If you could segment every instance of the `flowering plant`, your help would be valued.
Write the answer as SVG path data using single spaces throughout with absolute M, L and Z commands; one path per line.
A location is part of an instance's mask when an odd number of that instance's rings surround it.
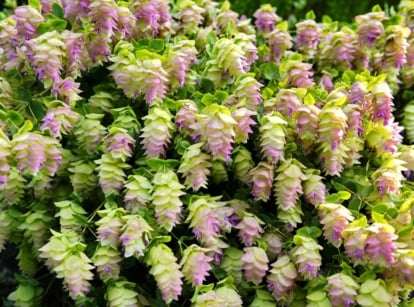
M 16 274 L 6 286 L 4 306 L 106 306 L 398 306 L 412 306 L 414 289 L 414 190 L 412 180 L 414 157 L 414 96 L 412 92 L 414 64 L 414 7 L 411 1 L 402 1 L 397 9 L 384 11 L 376 5 L 371 12 L 355 17 L 355 23 L 341 26 L 326 16 L 318 22 L 312 12 L 294 26 L 276 14 L 276 8 L 263 4 L 249 20 L 236 14 L 227 0 L 220 4 L 210 0 L 32 0 L 0 16 L 0 254 L 16 251 Z M 0 274 L 11 277 L 5 268 Z

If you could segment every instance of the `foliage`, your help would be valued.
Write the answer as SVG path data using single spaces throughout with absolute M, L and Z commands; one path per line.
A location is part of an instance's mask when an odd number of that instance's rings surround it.
M 374 6 L 371 12 L 357 16 L 349 25 L 341 25 L 326 16 L 320 19 L 310 10 L 305 19 L 292 25 L 276 14 L 275 8 L 266 3 L 254 12 L 252 20 L 239 17 L 228 2 L 180 0 L 125 1 L 105 0 L 61 1 L 33 0 L 4 12 L 0 25 L 0 260 L 15 259 L 17 268 L 3 269 L 1 284 L 4 306 L 243 306 L 409 306 L 414 284 L 414 193 L 411 179 L 414 165 L 412 92 L 414 61 L 413 3 L 403 0 L 395 12 Z

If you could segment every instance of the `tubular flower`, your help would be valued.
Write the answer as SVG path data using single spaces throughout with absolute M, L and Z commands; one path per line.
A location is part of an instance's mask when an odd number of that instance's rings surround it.
M 324 249 L 317 242 L 315 239 L 308 237 L 297 235 L 295 235 L 294 238 L 295 247 L 292 249 L 291 254 L 293 258 L 294 262 L 298 269 L 300 276 L 306 280 L 310 280 L 314 278 L 319 275 L 319 271 L 321 264 L 322 259 L 319 250 Z
M 276 257 L 282 253 L 282 240 L 280 236 L 274 232 L 266 232 L 263 237 L 263 239 L 267 245 L 267 249 L 266 252 L 269 259 L 269 260 L 273 260 L 277 258 Z
M 72 128 L 79 119 L 79 114 L 73 111 L 66 105 L 62 105 L 55 108 L 49 108 L 46 114 L 42 120 L 42 123 L 39 129 L 42 132 L 46 130 L 50 131 L 50 132 L 54 138 L 61 138 L 63 133 L 65 135 L 70 132 Z
M 153 186 L 152 200 L 152 204 L 154 207 L 158 225 L 170 232 L 174 226 L 180 221 L 183 202 L 179 198 L 186 193 L 183 192 L 184 186 L 180 184 L 176 174 L 171 170 L 167 170 L 162 172 L 157 172 L 154 177 L 152 182 Z
M 27 42 L 29 49 L 28 59 L 35 70 L 37 76 L 41 80 L 46 88 L 51 88 L 55 94 L 57 86 L 61 80 L 60 74 L 63 69 L 63 61 L 66 56 L 66 46 L 60 33 L 54 30 L 53 31 L 47 32 L 35 38 L 33 38 Z
M 106 130 L 104 126 L 100 122 L 104 115 L 102 114 L 89 113 L 81 120 L 78 123 L 74 128 L 73 132 L 76 138 L 77 144 L 79 144 L 80 148 L 84 150 L 91 155 L 95 155 L 99 153 L 98 149 L 101 144 L 105 134 Z
M 409 289 L 414 285 L 414 252 L 412 249 L 405 249 L 399 248 L 396 253 L 396 261 L 391 264 L 390 268 L 387 269 L 384 274 L 384 278 L 387 280 L 392 278 L 396 278 L 403 287 Z
M 151 200 L 151 196 L 153 189 L 151 182 L 145 177 L 140 175 L 129 175 L 127 181 L 124 185 L 124 200 L 125 206 L 127 210 L 131 211 L 131 213 L 135 213 L 141 208 L 146 206 Z
M 21 37 L 27 40 L 31 39 L 32 37 L 36 36 L 37 32 L 37 28 L 43 21 L 44 23 L 44 18 L 38 10 L 33 7 L 28 5 L 19 6 L 15 9 L 14 13 L 13 18 L 16 22 L 16 29 L 19 37 Z
M 394 253 L 397 248 L 395 241 L 398 237 L 395 233 L 394 228 L 390 225 L 386 224 L 374 223 L 367 228 L 367 238 L 365 241 L 365 253 L 368 258 L 370 263 L 374 265 L 379 265 L 383 267 L 390 267 L 391 264 L 395 262 Z
M 303 184 L 303 188 L 305 200 L 309 203 L 315 206 L 325 202 L 325 200 L 327 189 L 325 185 L 322 181 L 323 177 L 319 176 L 319 171 L 310 169 L 306 173 L 306 177 L 307 177 Z
M 98 242 L 103 246 L 118 246 L 120 242 L 121 229 L 124 224 L 123 223 L 122 216 L 125 215 L 125 210 L 120 208 L 110 209 L 99 210 L 97 214 L 101 217 L 96 223 L 97 227 L 98 226 L 96 231 L 97 235 Z
M 203 109 L 202 113 L 199 117 L 199 124 L 198 128 L 201 133 L 201 141 L 205 142 L 207 149 L 212 153 L 213 159 L 229 161 L 233 146 L 235 134 L 235 128 L 237 123 L 231 115 L 230 111 L 227 107 L 213 103 Z
M 190 100 L 178 100 L 177 104 L 181 103 L 181 107 L 177 111 L 175 119 L 175 123 L 177 126 L 179 131 L 186 136 L 188 135 L 194 140 L 199 140 L 199 133 L 197 127 L 197 114 L 198 110 L 196 105 L 194 101 Z
M 168 109 L 161 106 L 155 105 L 150 108 L 148 114 L 144 118 L 144 125 L 141 136 L 142 140 L 141 143 L 144 147 L 146 156 L 152 158 L 157 158 L 164 157 L 166 153 L 167 146 L 170 141 L 175 128 L 175 126 L 172 122 L 172 116 Z
M 72 77 L 75 78 L 80 76 L 82 71 L 86 70 L 85 64 L 86 65 L 89 59 L 85 54 L 87 54 L 87 51 L 85 47 L 85 42 L 81 34 L 66 30 L 62 32 L 62 38 L 64 42 L 66 51 L 67 62 L 65 64 L 67 73 Z
M 36 176 L 41 171 L 46 173 L 47 175 L 52 176 L 56 173 L 62 159 L 61 154 L 57 147 L 58 143 L 55 139 L 37 134 L 28 132 L 26 132 L 14 138 L 11 142 L 12 150 L 11 150 L 17 163 L 17 169 L 24 174 Z
M 398 147 L 402 141 L 402 137 L 400 133 L 403 128 L 397 125 L 399 123 L 393 123 L 390 125 L 385 126 L 381 124 L 375 123 L 370 123 L 367 128 L 365 134 L 365 139 L 369 147 L 373 148 L 378 156 L 387 156 L 391 153 L 392 154 L 398 152 Z
M 131 215 L 126 215 L 122 216 L 123 224 L 121 231 L 122 233 L 120 238 L 124 252 L 124 257 L 128 257 L 133 256 L 137 258 L 144 255 L 144 251 L 147 247 L 151 238 L 152 227 L 148 224 L 146 220 L 139 215 L 135 214 Z
M 185 249 L 181 260 L 180 265 L 182 268 L 182 272 L 186 281 L 191 284 L 195 287 L 202 285 L 206 277 L 208 276 L 211 269 L 211 265 L 210 262 L 214 259 L 206 255 L 207 249 L 198 246 L 193 244 Z
M 275 112 L 271 112 L 263 116 L 260 120 L 260 126 L 259 128 L 261 144 L 261 151 L 266 159 L 270 162 L 275 163 L 279 161 L 284 159 L 284 151 L 286 132 L 286 127 L 287 123 L 279 113 Z
M 282 79 L 283 81 L 297 88 L 309 88 L 314 85 L 313 78 L 312 64 L 303 62 L 300 60 L 301 58 L 298 59 L 293 56 L 292 58 L 287 58 L 281 63 Z
M 302 181 L 308 179 L 302 171 L 304 167 L 299 161 L 291 159 L 287 160 L 288 161 L 283 161 L 277 170 L 277 175 L 275 179 L 274 186 L 275 195 L 276 201 L 280 207 L 281 210 L 287 211 L 291 208 L 295 206 L 300 196 L 303 192 L 302 185 Z
M 221 268 L 227 272 L 227 274 L 233 277 L 236 284 L 240 283 L 242 280 L 242 270 L 243 262 L 241 259 L 243 255 L 243 251 L 231 246 L 231 247 L 225 249 L 224 252 L 224 256 L 220 264 L 220 268 Z
M 294 264 L 291 260 L 288 255 L 282 255 L 275 262 L 271 264 L 271 268 L 267 277 L 267 286 L 277 301 L 285 300 L 287 295 L 293 290 L 296 285 L 295 281 L 298 274 Z
M 327 280 L 329 289 L 329 295 L 331 299 L 332 306 L 342 306 L 346 307 L 348 306 L 352 306 L 356 303 L 356 299 L 358 292 L 359 288 L 359 284 L 351 277 L 343 273 L 336 273 L 336 274 L 329 276 Z
M 342 172 L 345 161 L 346 153 L 347 149 L 343 142 L 345 136 L 347 125 L 347 119 L 346 115 L 340 107 L 325 105 L 321 112 L 319 117 L 320 119 L 318 131 L 319 133 L 319 143 L 320 141 L 319 150 L 320 154 L 319 155 L 322 165 L 326 173 L 330 175 L 338 175 Z
M 263 100 L 260 94 L 260 89 L 263 85 L 256 80 L 251 74 L 247 73 L 237 78 L 235 82 L 235 88 L 232 95 L 226 100 L 226 104 L 240 108 L 244 107 L 256 114 L 258 107 Z
M 380 71 L 385 68 L 394 68 L 401 69 L 407 60 L 406 56 L 408 44 L 407 39 L 410 33 L 409 29 L 400 25 L 390 25 L 386 27 L 385 32 L 386 40 L 383 48 L 384 52 L 378 67 Z
M 345 255 L 354 262 L 360 264 L 365 264 L 365 243 L 368 235 L 366 230 L 362 227 L 365 225 L 360 225 L 357 224 L 359 220 L 357 220 L 347 226 L 341 234 L 344 240 Z M 366 227 L 366 220 L 365 224 Z
M 89 10 L 88 15 L 91 21 L 94 25 L 94 29 L 96 33 L 97 33 L 105 39 L 109 41 L 117 30 L 118 20 L 117 5 L 114 0 L 92 0 L 88 8 Z
M 191 64 L 197 63 L 197 56 L 196 58 L 197 50 L 195 47 L 195 42 L 192 40 L 181 40 L 173 45 L 167 56 L 166 70 L 170 76 L 170 83 L 172 89 L 183 87 L 188 79 L 187 74 L 191 68 Z
M 124 162 L 131 158 L 132 156 L 135 144 L 135 139 L 128 134 L 126 129 L 116 127 L 112 127 L 109 129 L 109 133 L 104 139 L 105 151 L 109 153 L 112 157 L 114 159 Z
M 72 20 L 77 21 L 74 23 L 78 24 L 77 23 L 82 17 L 86 17 L 88 12 L 88 7 L 90 3 L 90 0 L 61 0 L 63 11 L 64 9 L 64 17 L 72 21 Z
M 384 28 L 382 22 L 385 18 L 385 12 L 373 12 L 365 14 L 356 16 L 355 20 L 357 24 L 358 44 L 365 45 L 370 48 L 374 47 L 377 40 L 384 32 Z
M 26 57 L 24 55 L 21 57 L 18 56 L 19 51 L 17 39 L 18 35 L 18 32 L 16 28 L 16 22 L 14 18 L 10 16 L 0 21 L 0 47 L 3 49 L 0 55 L 1 62 L 0 64 L 0 68 L 8 71 L 13 68 L 21 67 Z
M 11 205 L 19 203 L 23 196 L 25 192 L 26 180 L 22 175 L 20 170 L 15 167 L 11 167 L 8 173 L 7 182 L 2 185 L 0 191 L 1 191 L 0 196 L 0 204 L 5 205 Z
M 390 168 L 385 167 L 381 167 L 376 171 L 372 175 L 373 180 L 374 178 L 378 194 L 380 197 L 385 196 L 388 194 L 400 194 L 400 188 L 402 187 L 402 183 L 403 177 L 401 173 L 394 170 Z
M 232 117 L 234 118 L 237 123 L 237 125 L 235 129 L 235 142 L 238 143 L 245 143 L 247 142 L 249 138 L 249 133 L 250 135 L 253 131 L 251 127 L 255 125 L 256 125 L 256 123 L 251 117 L 255 115 L 256 113 L 246 108 L 242 107 L 242 108 L 235 109 L 232 113 Z
M 306 152 L 310 152 L 313 148 L 316 141 L 318 137 L 319 121 L 319 115 L 321 111 L 319 108 L 313 105 L 301 105 L 296 111 L 295 117 L 296 119 L 296 132 L 299 144 L 302 149 Z
M 179 295 L 181 295 L 182 287 L 182 279 L 183 275 L 180 271 L 177 263 L 177 259 L 170 248 L 164 244 L 161 244 L 154 246 L 150 249 L 146 258 L 146 263 L 151 267 L 149 273 L 153 275 L 161 292 L 163 300 L 168 304 L 173 300 L 177 300 Z
M 92 191 L 96 186 L 98 179 L 94 173 L 95 167 L 96 169 L 96 164 L 90 161 L 86 161 L 78 160 L 80 161 L 73 162 L 68 169 L 71 174 L 70 179 L 74 192 L 80 195 L 85 195 Z
M 260 237 L 263 232 L 263 228 L 259 225 L 264 223 L 253 214 L 248 214 L 247 212 L 243 212 L 242 220 L 236 225 L 233 227 L 239 230 L 238 235 L 241 242 L 245 244 L 245 246 L 250 247 L 253 245 L 255 239 Z
M 255 25 L 259 30 L 265 32 L 269 32 L 273 30 L 275 26 L 275 23 L 281 20 L 281 18 L 275 13 L 275 9 L 269 4 L 264 4 L 258 9 L 257 9 L 253 16 L 256 18 Z
M 296 24 L 296 41 L 298 49 L 308 56 L 309 58 L 313 58 L 317 49 L 320 40 L 322 36 L 322 30 L 320 26 L 313 20 L 305 20 Z
M 99 65 L 107 61 L 111 53 L 112 46 L 110 46 L 110 41 L 106 40 L 105 38 L 101 36 L 96 33 L 93 33 L 89 39 L 85 42 L 86 44 L 86 48 L 88 52 L 90 58 L 94 64 L 98 64 Z
M 107 301 L 109 307 L 116 307 L 140 306 L 138 299 L 138 293 L 133 289 L 137 286 L 134 283 L 121 280 L 118 281 L 109 283 L 105 294 L 105 298 Z
M 134 30 L 134 36 L 137 36 L 139 38 L 144 37 L 148 38 L 159 37 L 163 37 L 170 31 L 171 21 L 170 8 L 167 0 L 144 0 L 142 1 L 133 1 L 130 8 L 137 20 L 136 23 L 136 27 Z
M 324 67 L 331 67 L 333 65 L 341 70 L 352 68 L 352 63 L 355 59 L 356 53 L 356 46 L 355 48 L 356 37 L 355 33 L 349 28 L 343 27 L 341 31 L 338 31 L 326 36 L 325 41 L 320 45 L 321 50 L 319 55 L 321 64 Z
M 388 292 L 383 280 L 379 279 L 373 280 L 374 279 L 369 279 L 362 283 L 359 290 L 359 294 L 357 297 L 357 302 L 359 305 L 364 307 L 373 306 L 383 307 L 390 306 L 392 301 L 392 295 Z
M 247 281 L 251 281 L 256 284 L 260 284 L 263 278 L 266 274 L 268 267 L 268 260 L 267 256 L 265 252 L 262 248 L 258 247 L 244 247 L 244 254 L 241 259 L 243 263 L 242 268 L 244 272 L 244 276 Z
M 281 59 L 287 50 L 291 49 L 293 45 L 292 38 L 289 33 L 287 29 L 287 23 L 285 27 L 276 28 L 270 32 L 265 34 L 265 38 L 269 46 L 270 52 L 270 56 L 269 61 L 273 61 L 279 64 Z
M 250 176 L 251 193 L 256 200 L 261 200 L 266 201 L 270 198 L 273 183 L 274 175 L 274 165 L 266 162 L 259 162 L 259 164 L 249 172 Z
M 198 191 L 201 188 L 207 188 L 207 178 L 210 173 L 210 169 L 213 165 L 208 161 L 211 159 L 210 155 L 203 153 L 201 150 L 204 145 L 203 143 L 195 143 L 197 144 L 190 145 L 183 154 L 180 166 L 178 172 L 183 174 L 185 178 L 185 182 L 184 183 L 187 187 L 191 187 L 194 191 Z
M 280 89 L 274 98 L 271 98 L 265 101 L 264 102 L 264 112 L 267 113 L 274 111 L 280 112 L 285 118 L 290 119 L 292 118 L 294 114 L 299 108 L 299 107 L 303 105 L 300 95 L 299 91 L 296 89 Z
M 198 31 L 198 26 L 203 22 L 204 18 L 203 14 L 205 13 L 205 8 L 198 6 L 194 1 L 190 0 L 181 0 L 176 2 L 176 8 L 178 11 L 175 17 L 179 22 L 177 22 L 177 32 L 178 32 L 184 35 L 193 34 Z
M 131 39 L 131 36 L 134 29 L 136 25 L 136 18 L 133 14 L 128 7 L 120 6 L 119 5 L 116 7 L 118 18 L 118 25 L 117 23 L 118 35 L 119 37 L 124 38 Z
M 125 170 L 131 167 L 129 164 L 123 162 L 118 159 L 114 158 L 110 153 L 106 153 L 101 156 L 102 157 L 94 162 L 98 165 L 98 179 L 100 187 L 105 195 L 111 195 L 109 194 L 119 195 L 123 187 L 124 182 L 126 177 Z
M 349 221 L 353 221 L 354 218 L 349 210 L 345 207 L 343 205 L 331 203 L 322 203 L 317 206 L 319 219 L 321 224 L 323 225 L 323 230 L 325 239 L 333 245 L 338 248 L 342 244 L 343 240 L 341 234 L 345 229 L 349 223 Z
M 101 280 L 107 282 L 112 279 L 118 279 L 120 272 L 120 264 L 122 260 L 121 254 L 118 250 L 116 246 L 108 245 L 104 246 L 98 245 L 96 249 L 92 258 L 93 263 L 98 273 Z
M 253 169 L 254 165 L 250 151 L 248 150 L 243 146 L 240 145 L 233 151 L 234 155 L 233 162 L 233 166 L 234 174 L 237 180 L 246 184 L 250 182 L 251 175 L 250 177 L 250 171 Z

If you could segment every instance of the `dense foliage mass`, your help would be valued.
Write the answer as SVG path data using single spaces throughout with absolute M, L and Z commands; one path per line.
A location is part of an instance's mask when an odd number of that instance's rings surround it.
M 414 105 L 411 101 L 414 76 L 414 1 L 402 1 L 398 8 L 384 12 L 376 5 L 370 13 L 356 16 L 354 23 L 341 27 L 326 15 L 319 23 L 311 11 L 291 29 L 271 5 L 262 5 L 250 19 L 241 18 L 227 1 L 221 4 L 208 0 L 126 0 L 32 0 L 3 15 L 0 26 L 0 250 L 15 254 L 18 266 L 12 279 L 6 266 L 1 273 L 4 306 L 218 306 L 411 306 L 414 286 L 414 192 L 411 180 L 414 162 Z M 396 103 L 403 118 L 396 118 L 393 112 Z

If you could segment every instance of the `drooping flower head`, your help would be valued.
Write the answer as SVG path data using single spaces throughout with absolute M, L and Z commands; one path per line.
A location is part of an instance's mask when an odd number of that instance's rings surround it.
M 284 159 L 284 148 L 286 141 L 286 129 L 287 123 L 281 115 L 277 112 L 272 112 L 264 115 L 260 120 L 260 125 L 259 129 L 261 142 L 261 151 L 266 159 L 270 162 L 275 163 L 279 161 Z
M 259 225 L 264 223 L 254 215 L 249 214 L 246 212 L 243 213 L 245 214 L 241 213 L 243 215 L 240 221 L 237 225 L 234 226 L 234 228 L 239 229 L 238 237 L 247 247 L 251 247 L 253 244 L 254 240 L 260 236 L 262 234 L 263 230 L 264 229 Z
M 198 30 L 198 26 L 203 22 L 205 10 L 202 6 L 197 5 L 194 1 L 190 0 L 179 0 L 176 4 L 176 8 L 178 11 L 174 17 L 178 20 L 177 25 L 177 32 L 181 33 L 185 35 L 196 33 Z
M 33 7 L 28 5 L 19 6 L 15 9 L 14 13 L 13 18 L 16 22 L 16 27 L 19 37 L 23 38 L 27 40 L 32 38 L 37 34 L 36 30 L 40 23 L 44 22 L 44 18 L 38 10 Z
M 185 249 L 180 264 L 185 280 L 190 283 L 194 286 L 199 286 L 203 283 L 205 279 L 209 274 L 209 272 L 212 268 L 210 263 L 214 258 L 207 256 L 207 249 L 198 246 L 193 244 Z
M 267 277 L 267 286 L 277 301 L 282 301 L 294 288 L 296 284 L 295 280 L 296 280 L 298 274 L 294 264 L 291 260 L 288 255 L 281 255 L 275 262 L 271 264 L 271 268 Z
M 303 189 L 305 200 L 309 203 L 315 206 L 322 203 L 325 203 L 326 193 L 327 193 L 327 189 L 323 181 L 324 178 L 320 176 L 318 170 L 307 169 L 305 173 L 306 174 L 306 178 L 303 184 Z
M 336 306 L 353 306 L 356 302 L 357 290 L 359 289 L 359 285 L 352 277 L 347 275 L 343 273 L 337 273 L 328 277 L 329 295 L 331 299 L 331 303 Z
M 95 32 L 106 40 L 110 40 L 114 34 L 117 30 L 118 20 L 117 5 L 114 0 L 92 0 L 88 8 L 89 11 L 88 14 L 92 23 L 94 24 L 94 28 Z
M 256 12 L 252 15 L 256 18 L 255 25 L 259 30 L 265 32 L 269 32 L 273 30 L 275 26 L 275 23 L 282 19 L 275 13 L 275 9 L 269 4 L 263 4 L 260 8 L 256 10 Z
M 370 48 L 374 47 L 376 41 L 384 32 L 384 27 L 382 23 L 385 17 L 385 12 L 372 12 L 365 14 L 356 16 L 355 20 L 357 24 L 358 42 L 359 44 L 368 46 Z
M 288 31 L 286 22 L 284 22 L 279 25 L 271 32 L 265 34 L 265 38 L 267 41 L 269 46 L 270 52 L 269 60 L 278 63 L 280 63 L 281 60 L 286 51 L 290 49 L 293 46 L 292 39 Z
M 136 214 L 130 215 L 125 215 L 121 217 L 124 223 L 121 230 L 122 233 L 120 237 L 120 240 L 122 244 L 124 257 L 128 257 L 133 256 L 137 258 L 144 255 L 144 253 L 151 238 L 151 233 L 153 230 L 151 226 L 147 222 L 144 218 Z
M 268 269 L 268 260 L 267 256 L 265 252 L 262 248 L 258 247 L 244 247 L 244 254 L 241 259 L 243 263 L 242 267 L 244 272 L 244 276 L 247 281 L 251 281 L 256 284 L 260 284 Z
M 322 263 L 321 264 L 322 259 L 319 250 L 324 249 L 317 242 L 316 240 L 312 238 L 299 235 L 295 235 L 294 238 L 295 247 L 291 250 L 291 254 L 296 265 L 298 269 L 298 272 L 302 278 L 306 280 L 310 280 L 314 278 L 319 275 L 319 271 Z
M 250 174 L 250 178 L 251 192 L 253 196 L 256 200 L 260 200 L 267 201 L 271 194 L 273 184 L 274 174 L 274 168 L 273 164 L 266 162 L 260 162 L 255 168 L 251 169 Z
M 131 211 L 131 213 L 135 213 L 141 208 L 145 206 L 150 202 L 152 193 L 153 187 L 150 181 L 145 177 L 141 175 L 129 175 L 127 181 L 124 185 L 124 200 L 125 206 L 127 210 Z
M 301 22 L 296 23 L 296 42 L 299 50 L 303 52 L 308 56 L 313 57 L 318 46 L 318 44 L 322 36 L 322 31 L 320 26 L 313 20 L 308 19 Z

